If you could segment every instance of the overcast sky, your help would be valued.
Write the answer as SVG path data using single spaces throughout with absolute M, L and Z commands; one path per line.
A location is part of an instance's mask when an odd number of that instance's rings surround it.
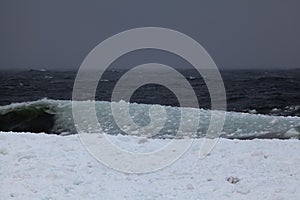
M 150 1 L 135 0 L 137 1 L 63 0 L 0 0 L 0 68 L 42 68 L 57 69 L 66 68 L 77 69 L 85 57 L 95 46 L 108 37 L 125 30 L 132 28 L 148 26 L 167 27 L 185 33 L 203 45 L 215 61 L 219 68 L 289 68 L 300 67 L 300 11 L 300 1 L 296 0 L 241 0 L 182 1 L 168 0 Z

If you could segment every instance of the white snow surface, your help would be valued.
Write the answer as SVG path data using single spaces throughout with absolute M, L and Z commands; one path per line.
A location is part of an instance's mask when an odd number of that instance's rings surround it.
M 300 182 L 300 140 L 254 140 L 248 141 L 220 139 L 214 149 L 209 156 L 202 160 L 198 158 L 199 150 L 203 139 L 197 139 L 185 154 L 173 164 L 161 170 L 146 174 L 129 174 L 113 170 L 100 163 L 89 154 L 76 135 L 62 137 L 54 135 L 23 133 L 8 133 L 0 132 L 0 200 L 15 199 L 24 199 L 28 200 L 35 199 L 43 200 L 66 199 L 135 199 L 139 200 L 148 199 L 241 199 L 299 200 L 300 196 L 299 186 Z M 112 136 L 114 141 L 122 141 L 122 145 L 143 149 L 164 145 L 167 140 L 157 139 L 143 139 L 132 136 L 119 136 Z

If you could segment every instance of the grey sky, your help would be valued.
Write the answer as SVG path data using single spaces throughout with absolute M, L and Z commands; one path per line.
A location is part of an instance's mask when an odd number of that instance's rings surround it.
M 108 37 L 119 32 L 135 27 L 152 26 L 171 28 L 182 32 L 192 37 L 204 46 L 220 68 L 287 68 L 300 67 L 300 38 L 300 0 L 250 0 L 246 1 L 238 0 L 218 1 L 214 0 L 206 1 L 176 1 L 172 0 L 156 1 L 122 1 L 54 0 L 0 0 L 0 69 L 7 68 L 78 68 L 85 57 L 96 45 Z

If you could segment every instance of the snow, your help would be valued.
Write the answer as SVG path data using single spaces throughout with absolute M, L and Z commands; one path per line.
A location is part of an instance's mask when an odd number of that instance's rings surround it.
M 0 132 L 0 200 L 13 199 L 134 199 L 256 199 L 270 199 L 274 200 L 285 199 L 299 199 L 300 195 L 299 185 L 300 181 L 300 140 L 254 140 L 248 141 L 220 139 L 212 152 L 204 159 L 199 159 L 199 149 L 203 139 L 196 139 L 191 147 L 183 156 L 173 164 L 161 170 L 152 173 L 142 174 L 129 174 L 116 171 L 105 166 L 92 157 L 81 143 L 77 135 L 64 136 L 24 133 L 8 133 Z M 138 148 L 142 151 L 159 146 L 163 146 L 167 140 L 157 139 L 148 139 L 131 136 L 119 136 L 109 136 L 128 149 L 134 149 Z

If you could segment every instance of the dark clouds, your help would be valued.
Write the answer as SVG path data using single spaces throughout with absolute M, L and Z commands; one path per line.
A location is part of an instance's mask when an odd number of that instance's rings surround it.
M 211 55 L 220 68 L 283 68 L 300 67 L 300 58 L 299 54 L 300 42 L 300 22 L 299 1 L 286 0 L 244 1 L 237 0 L 219 1 L 214 0 L 206 1 L 176 1 L 172 0 L 158 1 L 117 1 L 51 0 L 47 1 L 35 0 L 1 0 L 0 5 L 0 68 L 77 68 L 90 50 L 103 40 L 112 35 L 130 28 L 146 26 L 159 26 L 178 30 L 192 37 L 202 44 Z

